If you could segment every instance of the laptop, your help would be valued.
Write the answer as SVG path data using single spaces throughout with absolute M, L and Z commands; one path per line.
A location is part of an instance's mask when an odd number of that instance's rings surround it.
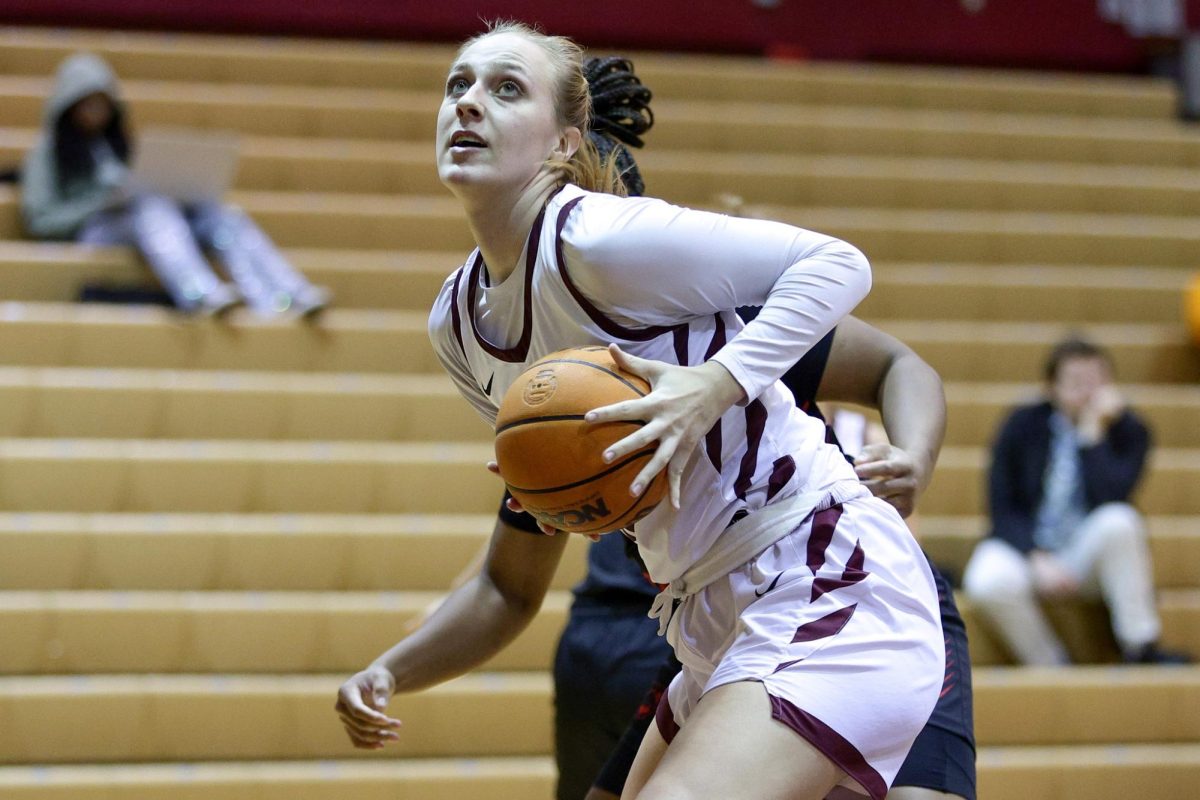
M 130 179 L 135 190 L 154 192 L 187 204 L 221 200 L 233 183 L 237 167 L 239 144 L 237 134 L 190 129 L 149 128 L 141 130 L 136 140 Z

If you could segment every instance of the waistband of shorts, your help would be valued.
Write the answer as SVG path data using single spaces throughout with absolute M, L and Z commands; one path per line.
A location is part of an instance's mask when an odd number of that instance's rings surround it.
M 859 497 L 870 496 L 870 492 L 857 481 L 838 481 L 826 490 L 790 495 L 733 521 L 717 539 L 712 548 L 682 575 L 674 580 L 655 598 L 648 616 L 659 621 L 660 635 L 664 635 L 678 603 L 756 557 L 777 542 L 794 532 L 799 525 L 813 513 Z

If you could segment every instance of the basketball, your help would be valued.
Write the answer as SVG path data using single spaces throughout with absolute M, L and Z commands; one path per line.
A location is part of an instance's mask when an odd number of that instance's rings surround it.
M 533 364 L 514 381 L 503 398 L 496 421 L 495 453 L 500 473 L 513 497 L 538 521 L 561 530 L 579 533 L 606 533 L 626 527 L 646 515 L 661 501 L 666 489 L 666 470 L 655 476 L 640 497 L 632 497 L 628 487 L 655 452 L 658 442 L 608 464 L 601 458 L 605 449 L 641 427 L 641 421 L 584 422 L 584 415 L 595 408 L 643 396 L 651 390 L 646 380 L 618 368 L 605 347 L 573 348 L 553 353 Z

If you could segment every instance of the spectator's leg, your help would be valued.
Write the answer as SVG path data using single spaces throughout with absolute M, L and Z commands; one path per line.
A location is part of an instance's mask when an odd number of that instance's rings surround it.
M 226 267 L 250 306 L 260 313 L 294 312 L 308 314 L 319 310 L 329 303 L 328 293 L 323 289 L 314 286 L 285 259 L 270 239 L 248 216 L 238 209 L 214 203 L 196 206 L 190 213 L 192 228 L 199 243 L 213 250 Z
M 1135 652 L 1159 639 L 1161 628 L 1155 605 L 1152 568 L 1144 523 L 1140 514 L 1130 505 L 1123 503 L 1109 503 L 1098 507 L 1089 514 L 1062 553 L 1064 560 L 1084 578 L 1097 578 L 1102 596 L 1111 614 L 1114 633 L 1123 652 Z
M 88 222 L 77 239 L 86 244 L 135 244 L 176 305 L 183 310 L 220 313 L 236 303 L 237 295 L 219 279 L 197 246 L 182 212 L 174 202 L 162 197 L 149 195 L 138 197 L 122 210 L 106 213 Z
M 1010 545 L 996 538 L 987 538 L 977 546 L 964 572 L 963 588 L 970 600 L 979 607 L 1019 661 L 1029 665 L 1061 665 L 1069 663 L 1068 654 L 1039 607 L 1028 559 Z

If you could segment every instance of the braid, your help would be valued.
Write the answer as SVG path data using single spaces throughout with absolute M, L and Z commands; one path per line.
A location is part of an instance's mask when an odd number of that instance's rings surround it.
M 630 146 L 641 148 L 643 144 L 640 136 L 651 128 L 654 121 L 649 104 L 653 94 L 633 72 L 633 65 L 629 60 L 621 57 L 592 57 L 585 62 L 584 71 L 592 101 L 593 117 L 592 128 Z
M 623 57 L 594 57 L 586 60 L 583 71 L 587 81 L 592 103 L 592 113 L 589 137 L 603 162 L 613 160 L 630 195 L 642 195 L 644 184 L 635 161 L 627 147 L 643 147 L 642 135 L 653 125 L 653 115 L 649 105 L 652 93 L 633 72 L 633 64 Z

